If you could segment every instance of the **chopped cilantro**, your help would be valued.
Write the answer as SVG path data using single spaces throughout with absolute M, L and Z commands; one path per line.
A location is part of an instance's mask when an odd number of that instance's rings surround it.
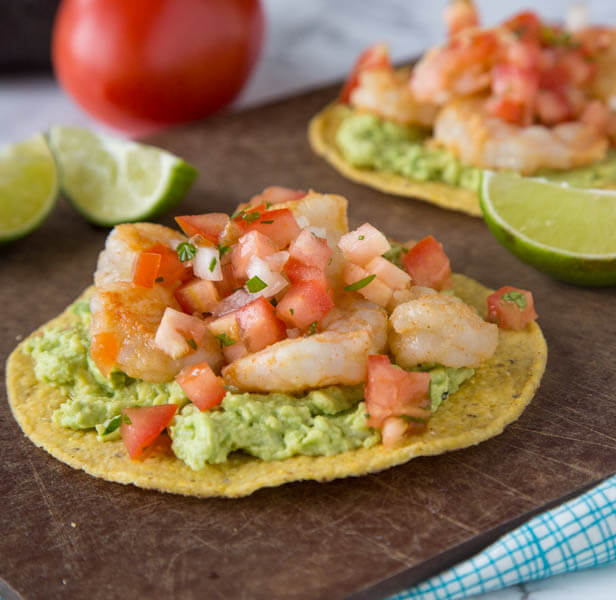
M 269 220 L 265 221 L 263 220 L 258 223 L 263 224 L 270 224 L 274 223 L 274 220 Z
M 317 329 L 318 323 L 316 320 L 309 325 L 309 335 L 311 335 L 315 334 Z
M 275 307 L 277 306 L 278 302 L 276 298 L 274 297 L 273 296 L 270 300 L 270 304 Z
M 363 241 L 365 239 L 365 235 L 361 235 L 357 237 L 359 238 L 358 239 L 361 241 Z
M 242 215 L 242 219 L 248 223 L 252 223 L 260 218 L 261 214 L 259 211 L 252 211 L 254 212 L 245 213 Z
M 195 350 L 197 349 L 197 345 L 194 339 L 191 338 L 187 340 L 187 342 L 192 349 Z
M 212 272 L 213 272 L 216 266 L 217 262 L 217 258 L 215 257 L 213 257 L 209 265 L 209 271 Z
M 130 418 L 125 414 L 120 415 L 122 416 L 123 423 L 128 425 L 132 425 L 132 422 Z
M 164 277 L 160 276 L 155 278 L 155 282 L 159 283 L 164 281 Z
M 376 275 L 372 274 L 362 279 L 344 287 L 344 291 L 356 291 L 366 286 L 375 279 Z
M 122 415 L 120 414 L 112 418 L 108 423 L 104 431 L 102 436 L 107 435 L 112 433 L 118 429 L 122 422 Z
M 266 209 L 267 209 L 271 208 L 272 204 L 271 202 L 266 202 Z
M 226 245 L 219 245 L 218 248 L 220 256 L 221 257 L 222 257 L 231 250 L 231 247 Z
M 266 288 L 267 284 L 261 279 L 255 275 L 246 282 L 246 287 L 250 293 L 256 293 Z
M 177 253 L 179 258 L 182 262 L 193 259 L 197 251 L 196 247 L 192 244 L 188 242 L 181 242 L 177 247 Z
M 221 333 L 221 334 L 214 336 L 219 340 L 221 347 L 227 347 L 232 345 L 236 343 L 236 340 L 235 340 L 231 338 L 225 333 Z
M 292 308 L 290 308 L 289 311 L 291 315 L 294 315 L 294 309 Z
M 520 310 L 522 310 L 527 306 L 526 298 L 523 293 L 513 290 L 508 292 L 502 296 L 502 300 L 515 303 Z

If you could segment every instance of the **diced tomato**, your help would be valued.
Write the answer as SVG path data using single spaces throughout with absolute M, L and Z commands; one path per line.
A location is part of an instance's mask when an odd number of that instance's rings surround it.
M 194 405 L 201 411 L 209 410 L 220 404 L 225 395 L 226 391 L 223 379 L 217 376 L 206 361 L 203 361 L 185 368 L 174 378 Z
M 245 279 L 237 279 L 234 274 L 232 262 L 224 263 L 224 258 L 221 259 L 223 263 L 221 268 L 223 280 L 214 282 L 219 294 L 222 299 L 227 297 L 237 290 L 242 288 Z
M 536 69 L 525 68 L 512 64 L 496 64 L 492 70 L 492 88 L 493 96 L 487 106 L 490 113 L 510 122 L 525 125 L 530 124 L 532 117 L 533 108 L 539 84 L 539 75 Z
M 248 277 L 247 269 L 251 259 L 255 256 L 262 258 L 269 256 L 277 252 L 277 246 L 269 237 L 260 232 L 256 231 L 250 231 L 239 238 L 231 253 L 231 260 L 233 267 L 233 272 L 235 279 L 244 280 Z
M 300 233 L 301 229 L 298 224 L 290 209 L 284 208 L 264 212 L 259 219 L 249 224 L 247 228 L 248 231 L 257 231 L 272 239 L 279 251 L 288 246 Z
M 404 271 L 386 259 L 381 256 L 379 256 L 372 259 L 365 267 L 368 274 L 376 274 L 377 278 L 393 290 L 403 289 L 409 286 L 411 280 L 409 275 Z
M 262 202 L 261 204 L 250 206 L 239 210 L 233 218 L 232 221 L 240 227 L 243 231 L 247 231 L 250 224 L 261 218 L 264 213 L 268 210 L 266 203 Z
M 571 107 L 565 96 L 555 90 L 546 90 L 544 89 L 539 91 L 536 101 L 536 112 L 541 122 L 550 125 L 554 125 L 564 121 L 573 116 Z
M 430 415 L 429 385 L 430 381 L 430 374 L 425 372 L 408 372 L 390 363 L 389 357 L 385 355 L 370 355 L 367 361 L 367 376 L 365 388 L 366 409 L 370 416 L 367 424 L 372 427 L 380 428 L 388 417 L 394 417 L 405 416 L 425 421 Z
M 305 228 L 289 246 L 289 255 L 301 262 L 309 266 L 315 267 L 321 270 L 325 270 L 330 261 L 332 254 L 332 250 L 328 245 L 326 239 L 318 237 Z
M 276 314 L 281 319 L 291 328 L 298 328 L 304 330 L 322 319 L 334 306 L 332 299 L 327 288 L 319 281 L 312 280 L 310 281 L 301 281 L 291 286 L 279 302 L 276 308 Z
M 383 43 L 378 43 L 367 48 L 359 57 L 352 69 L 340 93 L 339 100 L 342 103 L 348 103 L 352 92 L 357 86 L 359 82 L 359 74 L 363 71 L 371 69 L 392 69 L 389 57 L 389 53 L 387 45 Z
M 301 281 L 317 280 L 327 287 L 329 286 L 327 279 L 323 270 L 305 264 L 294 258 L 289 258 L 285 264 L 283 270 L 292 285 Z
M 149 253 L 157 253 L 161 255 L 161 260 L 156 280 L 156 282 L 166 287 L 172 287 L 191 278 L 192 274 L 191 267 L 183 263 L 179 258 L 176 251 L 161 243 L 157 243 L 145 251 Z
M 537 40 L 530 40 L 524 41 L 520 40 L 506 46 L 506 62 L 521 68 L 535 70 L 539 69 L 541 58 L 541 49 Z
M 602 101 L 598 100 L 593 100 L 586 105 L 580 117 L 580 121 L 592 126 L 599 131 L 605 131 L 606 128 L 609 128 L 610 120 L 611 116 L 610 111 Z
M 362 267 L 375 257 L 381 255 L 390 249 L 390 245 L 385 236 L 377 229 L 367 222 L 358 228 L 342 236 L 338 243 L 339 248 L 341 249 L 345 258 L 350 261 Z
M 343 272 L 343 279 L 347 290 L 349 287 L 351 291 L 355 291 L 368 300 L 384 307 L 388 304 L 392 296 L 393 290 L 383 282 L 365 269 L 353 263 L 346 263 Z M 372 276 L 372 280 L 366 280 Z
M 173 294 L 185 313 L 192 314 L 196 312 L 201 313 L 210 313 L 220 300 L 219 293 L 213 281 L 198 279 L 193 279 L 188 282 L 180 286 Z
M 198 234 L 209 240 L 214 244 L 218 244 L 220 235 L 223 232 L 230 220 L 229 216 L 223 213 L 206 213 L 208 214 L 179 216 L 174 219 L 189 238 Z
M 155 335 L 154 342 L 157 347 L 170 356 L 175 359 L 179 358 L 195 350 L 202 342 L 207 330 L 207 325 L 203 320 L 197 317 L 186 314 L 167 306 Z
M 120 426 L 121 436 L 131 458 L 136 459 L 142 456 L 143 449 L 153 444 L 171 422 L 177 410 L 177 404 L 166 404 L 153 406 L 128 408 L 122 410 L 123 420 Z M 126 418 L 130 423 L 125 422 Z
M 530 11 L 524 11 L 515 15 L 506 21 L 503 26 L 513 32 L 519 40 L 534 40 L 538 39 L 541 28 L 541 22 L 538 16 L 534 13 Z
M 485 106 L 488 113 L 510 123 L 519 124 L 525 123 L 529 119 L 530 115 L 525 106 L 520 102 L 510 98 L 492 96 L 487 101 Z
M 538 318 L 534 308 L 532 293 L 526 290 L 520 289 L 510 286 L 504 286 L 492 294 L 487 297 L 488 314 L 487 319 L 504 329 L 520 330 L 526 327 L 528 323 Z
M 262 296 L 237 310 L 236 316 L 240 329 L 241 339 L 249 352 L 256 352 L 269 345 L 286 338 L 286 326 L 276 315 L 274 307 Z
M 115 365 L 120 348 L 120 344 L 114 332 L 102 332 L 93 335 L 91 340 L 90 353 L 93 360 L 100 372 L 107 378 Z
M 430 235 L 425 238 L 413 246 L 403 257 L 403 261 L 406 269 L 415 284 L 420 286 L 429 287 L 439 290 L 446 289 L 451 287 L 451 269 L 449 259 L 445 253 L 442 246 L 433 236 Z
M 138 256 L 136 260 L 133 275 L 133 284 L 152 289 L 159 272 L 161 261 L 161 254 L 153 252 L 147 252 L 143 251 Z

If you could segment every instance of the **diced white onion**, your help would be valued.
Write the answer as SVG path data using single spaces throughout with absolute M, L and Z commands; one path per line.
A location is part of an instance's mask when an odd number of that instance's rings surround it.
M 327 237 L 327 233 L 325 228 L 321 227 L 311 226 L 309 226 L 305 228 L 312 233 L 317 237 L 326 239 Z
M 195 256 L 192 261 L 193 271 L 196 276 L 202 279 L 213 281 L 221 281 L 223 278 L 220 262 L 220 257 L 218 249 L 214 247 L 204 246 L 199 246 Z
M 247 270 L 248 278 L 257 277 L 266 284 L 265 288 L 257 292 L 251 294 L 254 299 L 260 296 L 267 298 L 274 296 L 289 284 L 288 280 L 279 273 L 272 271 L 264 260 L 254 256 L 250 260 Z
M 309 222 L 307 218 L 305 216 L 301 215 L 300 216 L 296 216 L 295 219 L 300 228 L 305 228 L 309 226 Z
M 212 314 L 215 318 L 232 312 L 240 308 L 255 299 L 254 295 L 241 288 L 226 297 L 213 308 Z

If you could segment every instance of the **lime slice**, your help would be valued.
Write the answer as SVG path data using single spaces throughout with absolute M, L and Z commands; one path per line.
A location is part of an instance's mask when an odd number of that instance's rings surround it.
M 128 221 L 138 221 L 153 217 L 169 209 L 183 198 L 197 174 L 196 170 L 177 156 L 154 147 L 126 140 L 119 139 L 75 127 L 55 126 L 49 130 L 48 139 L 59 166 L 61 187 L 64 194 L 77 210 L 87 219 L 96 224 L 109 226 Z
M 54 207 L 58 193 L 58 180 L 55 162 L 43 135 L 36 135 L 28 140 L 0 149 L 0 243 L 11 241 L 24 236 L 40 225 Z
M 579 189 L 538 179 L 524 178 L 512 174 L 484 172 L 480 190 L 480 202 L 486 224 L 498 240 L 517 257 L 560 280 L 590 286 L 603 286 L 616 284 L 616 190 Z

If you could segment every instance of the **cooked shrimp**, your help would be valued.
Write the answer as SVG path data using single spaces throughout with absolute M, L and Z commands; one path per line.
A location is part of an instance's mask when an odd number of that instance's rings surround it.
M 158 285 L 148 288 L 139 287 L 127 282 L 113 282 L 97 288 L 90 305 L 92 316 L 90 327 L 91 339 L 98 333 L 113 332 L 120 341 L 120 348 L 115 365 L 130 376 L 150 382 L 162 382 L 171 380 L 186 365 L 206 360 L 215 370 L 222 365 L 222 357 L 218 341 L 210 334 L 206 335 L 200 347 L 195 351 L 180 359 L 173 359 L 154 345 L 154 338 L 164 312 L 167 307 L 180 309 L 170 290 Z
M 428 127 L 432 126 L 437 110 L 436 105 L 416 100 L 408 84 L 408 75 L 388 69 L 372 69 L 358 73 L 358 85 L 351 94 L 350 102 L 353 107 L 405 124 L 415 124 Z
M 606 153 L 609 144 L 606 135 L 591 125 L 578 121 L 566 122 L 549 128 L 542 125 L 518 126 L 489 115 L 485 112 L 485 100 L 478 97 L 455 100 L 442 109 L 436 120 L 434 128 L 434 139 L 436 143 L 455 153 L 463 163 L 484 168 L 510 169 L 527 175 L 541 168 L 568 169 L 602 159 Z
M 447 45 L 430 49 L 416 65 L 411 74 L 410 89 L 417 101 L 444 104 L 452 98 L 476 93 L 488 89 L 491 83 L 491 70 L 498 59 L 501 36 L 506 35 L 501 29 L 485 30 L 474 28 L 465 28 L 451 38 Z
M 161 225 L 149 223 L 136 223 L 134 224 L 124 224 L 116 226 L 107 237 L 104 250 L 100 253 L 94 278 L 95 285 L 100 286 L 110 282 L 125 281 L 131 281 L 134 263 L 137 256 L 140 252 L 149 248 L 158 242 L 170 246 L 186 239 L 182 234 L 177 231 Z
M 448 4 L 443 13 L 443 17 L 447 27 L 448 33 L 450 37 L 465 29 L 478 26 L 479 24 L 479 16 L 472 0 L 451 0 Z
M 383 352 L 386 342 L 387 316 L 384 310 L 374 304 L 358 299 L 347 299 L 337 304 L 343 308 L 334 308 L 323 323 L 324 331 L 307 337 L 284 340 L 269 346 L 258 352 L 236 360 L 223 369 L 223 376 L 226 383 L 245 390 L 268 392 L 278 391 L 299 392 L 306 389 L 338 384 L 348 385 L 361 383 L 366 377 L 366 362 L 368 355 Z
M 498 326 L 485 322 L 474 310 L 456 297 L 439 294 L 432 289 L 415 287 L 413 291 L 414 298 L 396 307 L 390 317 L 392 328 L 389 335 L 390 348 L 395 358 L 396 363 L 404 367 L 411 367 L 420 364 L 436 363 L 452 367 L 476 367 L 495 352 L 498 341 Z

